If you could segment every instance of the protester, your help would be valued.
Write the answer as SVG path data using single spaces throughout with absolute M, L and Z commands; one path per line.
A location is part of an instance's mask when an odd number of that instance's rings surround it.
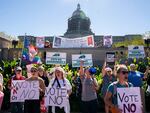
M 81 80 L 79 74 L 79 70 L 78 68 L 78 72 L 73 74 L 72 79 L 72 85 L 75 89 L 75 92 L 74 93 L 78 103 L 76 104 L 78 105 L 81 112 L 82 112 L 82 102 L 81 98 L 82 90 L 82 85 Z
M 11 79 L 8 84 L 9 89 L 11 90 L 11 84 L 13 80 L 25 80 L 25 78 L 26 77 L 22 76 L 22 68 L 20 67 L 16 67 L 15 72 L 15 74 Z M 11 105 L 11 113 L 23 113 L 23 103 L 21 102 L 12 102 Z
M 130 64 L 130 71 L 128 77 L 128 81 L 132 83 L 134 87 L 142 87 L 142 80 L 147 78 L 148 73 L 149 69 L 149 68 L 148 66 L 144 74 L 138 71 L 136 71 L 136 65 L 134 64 Z
M 39 81 L 39 90 L 40 94 L 39 97 L 41 98 L 37 100 L 25 100 L 25 109 L 24 113 L 40 113 L 40 99 L 41 99 L 44 97 L 45 89 L 45 87 L 44 80 L 39 77 L 38 76 L 38 69 L 36 67 L 32 67 L 31 70 L 31 77 L 25 80 L 28 81 Z
M 0 91 L 3 91 L 3 78 L 2 71 L 3 71 L 1 67 L 0 68 Z
M 107 67 L 103 66 L 102 73 L 103 78 L 102 85 L 101 94 L 102 92 L 102 97 L 104 98 L 106 94 L 108 86 L 115 81 L 116 81 L 116 77 L 115 77 L 111 68 L 109 67 Z M 105 107 L 105 113 L 109 113 L 109 108 L 106 104 Z
M 117 103 L 117 88 L 130 87 L 132 86 L 132 84 L 126 81 L 128 74 L 128 70 L 126 66 L 124 65 L 122 65 L 118 67 L 117 70 L 117 76 L 118 80 L 115 82 L 111 83 L 108 87 L 104 100 L 106 105 L 110 107 L 110 111 L 113 113 L 122 113 L 122 110 L 118 108 Z
M 71 95 L 72 91 L 72 87 L 69 81 L 69 79 L 68 81 L 65 77 L 65 73 L 64 69 L 59 66 L 60 67 L 55 67 L 55 72 L 54 70 L 55 77 L 50 80 L 49 88 L 50 87 L 62 88 L 63 87 L 64 89 L 64 86 L 67 90 L 68 96 L 67 94 L 68 99 L 67 102 L 67 106 L 61 107 L 63 108 L 57 107 L 52 107 L 52 113 L 70 113 L 70 110 L 69 97 Z M 48 112 L 51 113 L 51 111 Z
M 45 42 L 44 48 L 50 48 L 51 46 L 49 41 L 47 39 Z
M 150 68 L 148 73 L 147 80 L 147 86 L 148 84 L 147 88 L 147 92 L 150 96 Z
M 48 87 L 49 83 L 49 82 L 48 78 L 44 69 L 44 67 L 40 66 L 38 69 L 38 73 L 39 77 L 43 79 L 46 87 Z
M 82 86 L 82 95 L 81 99 L 82 97 L 83 110 L 82 108 L 83 113 L 97 113 L 98 100 L 97 99 L 97 92 L 95 92 L 99 89 L 97 81 L 95 77 L 94 76 L 95 72 L 96 74 L 96 69 L 94 68 L 88 68 L 84 70 L 83 67 L 83 63 L 81 60 L 80 69 L 80 75 Z

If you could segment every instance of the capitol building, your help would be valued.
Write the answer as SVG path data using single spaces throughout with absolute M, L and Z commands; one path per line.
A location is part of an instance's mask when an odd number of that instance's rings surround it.
M 73 13 L 72 15 L 68 20 L 68 27 L 66 31 L 63 36 L 60 37 L 70 38 L 85 37 L 83 36 L 93 35 L 95 43 L 95 47 L 102 47 L 103 45 L 103 39 L 104 35 L 98 35 L 94 33 L 90 27 L 91 23 L 90 18 L 86 16 L 86 14 L 81 10 L 80 3 L 79 5 L 78 3 L 77 8 Z M 116 36 L 112 36 L 113 43 L 122 42 L 126 40 L 131 40 L 136 37 L 141 37 L 142 39 L 142 35 L 138 34 L 134 34 L 132 35 Z M 36 36 L 27 36 L 31 42 L 31 43 L 35 43 L 36 41 Z M 49 40 L 52 44 L 54 36 L 45 36 L 45 40 Z M 24 39 L 24 36 L 18 36 L 19 39 L 22 43 Z M 59 34 L 58 35 L 59 37 Z

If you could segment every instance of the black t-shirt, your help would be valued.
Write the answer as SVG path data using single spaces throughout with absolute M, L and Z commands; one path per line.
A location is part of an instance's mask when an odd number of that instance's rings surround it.
M 49 83 L 48 77 L 43 75 L 43 76 L 40 77 L 44 80 L 44 82 L 46 87 L 48 87 Z
M 149 73 L 147 80 L 147 84 L 150 85 L 150 75 Z

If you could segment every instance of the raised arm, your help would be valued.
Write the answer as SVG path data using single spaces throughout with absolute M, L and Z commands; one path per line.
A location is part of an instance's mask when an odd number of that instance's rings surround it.
M 81 61 L 80 62 L 80 68 L 79 72 L 80 78 L 82 78 L 84 74 L 83 63 L 85 62 Z
M 105 76 L 106 72 L 105 70 L 106 66 L 106 60 L 103 65 L 102 72 L 102 76 Z
M 146 79 L 148 75 L 150 68 L 148 65 L 147 68 L 144 74 L 144 79 Z

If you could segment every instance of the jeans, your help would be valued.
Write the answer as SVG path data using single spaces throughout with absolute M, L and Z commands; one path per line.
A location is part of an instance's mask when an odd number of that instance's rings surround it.
M 40 113 L 40 100 L 25 100 L 25 108 L 24 113 Z
M 12 103 L 11 104 L 11 113 L 24 113 L 23 110 L 23 103 L 19 102 L 14 102 Z
M 83 109 L 82 110 L 83 112 L 81 113 L 97 113 L 98 101 L 96 98 L 95 100 L 87 101 L 82 101 L 82 105 Z

